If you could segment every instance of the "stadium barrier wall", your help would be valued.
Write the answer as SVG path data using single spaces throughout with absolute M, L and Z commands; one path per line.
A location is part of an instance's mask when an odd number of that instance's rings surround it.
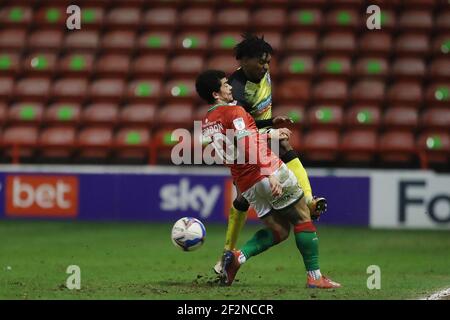
M 233 184 L 226 169 L 198 167 L 138 167 L 116 166 L 6 166 L 0 166 L 0 219 L 67 219 L 105 221 L 129 221 L 172 222 L 183 216 L 193 216 L 207 222 L 226 222 L 228 212 L 235 195 Z M 310 170 L 310 179 L 315 194 L 328 198 L 329 210 L 320 220 L 320 224 L 366 226 L 385 228 L 439 228 L 450 229 L 450 175 L 437 175 L 429 171 L 390 171 L 348 170 Z M 249 221 L 257 220 L 255 213 L 250 210 Z

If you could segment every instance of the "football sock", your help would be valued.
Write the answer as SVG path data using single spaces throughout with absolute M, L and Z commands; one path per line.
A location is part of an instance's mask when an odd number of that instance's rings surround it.
M 298 181 L 299 186 L 301 187 L 304 192 L 307 203 L 312 200 L 312 189 L 309 180 L 308 175 L 299 158 L 295 151 L 291 150 L 282 156 L 281 159 L 294 174 Z
M 315 280 L 316 280 L 320 279 L 322 275 L 321 274 L 320 270 L 319 269 L 317 270 L 307 271 L 307 274 L 312 278 Z
M 235 248 L 237 243 L 238 236 L 241 230 L 245 223 L 247 215 L 247 211 L 240 211 L 232 206 L 229 213 L 227 230 L 226 234 L 225 245 L 224 250 L 231 250 Z
M 297 248 L 298 248 L 303 258 L 304 264 L 307 271 L 312 271 L 319 270 L 319 244 L 318 237 L 316 233 L 316 229 L 310 220 L 309 222 L 301 223 L 294 226 L 294 231 Z
M 240 250 L 243 255 L 245 256 L 246 260 L 253 256 L 260 254 L 274 245 L 280 242 L 280 238 L 278 234 L 269 229 L 265 228 L 267 229 L 262 229 L 256 232 L 252 238 L 248 241 L 245 244 Z

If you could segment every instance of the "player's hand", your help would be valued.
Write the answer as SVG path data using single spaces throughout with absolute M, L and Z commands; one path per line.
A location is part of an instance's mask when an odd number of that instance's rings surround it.
M 282 193 L 282 188 L 281 184 L 277 178 L 273 175 L 271 175 L 267 178 L 269 178 L 269 182 L 271 190 L 273 196 L 276 197 L 280 196 Z
M 290 130 L 286 128 L 282 128 L 278 129 L 274 129 L 270 130 L 269 137 L 270 135 L 270 139 L 278 140 L 289 139 L 292 133 L 291 130 Z
M 278 117 L 274 117 L 272 121 L 274 125 L 279 126 L 288 125 L 293 123 L 293 122 L 289 117 L 285 116 L 276 116 Z

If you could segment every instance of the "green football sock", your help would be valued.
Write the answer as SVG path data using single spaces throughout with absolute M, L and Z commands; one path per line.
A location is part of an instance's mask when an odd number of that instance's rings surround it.
M 318 237 L 315 231 L 315 227 L 313 226 L 311 222 L 306 222 L 295 226 L 294 230 L 296 243 L 297 247 L 302 255 L 306 270 L 309 271 L 315 270 L 319 270 L 319 244 Z
M 253 256 L 257 255 L 263 252 L 279 242 L 276 237 L 272 230 L 268 229 L 262 229 L 257 231 L 251 239 L 245 243 L 245 244 L 240 250 L 244 255 L 246 259 L 248 259 Z

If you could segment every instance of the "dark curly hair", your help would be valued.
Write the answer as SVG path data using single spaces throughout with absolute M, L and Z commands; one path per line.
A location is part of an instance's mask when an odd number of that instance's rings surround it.
M 218 70 L 207 70 L 198 75 L 195 86 L 196 86 L 196 90 L 199 96 L 206 101 L 211 104 L 215 102 L 215 98 L 211 95 L 215 92 L 219 92 L 222 85 L 221 80 L 226 77 L 225 72 Z
M 234 47 L 235 55 L 236 59 L 239 60 L 246 57 L 248 58 L 261 57 L 265 53 L 269 54 L 273 54 L 274 50 L 270 44 L 264 40 L 264 36 L 259 37 L 253 34 L 247 33 L 242 34 L 243 40 Z

